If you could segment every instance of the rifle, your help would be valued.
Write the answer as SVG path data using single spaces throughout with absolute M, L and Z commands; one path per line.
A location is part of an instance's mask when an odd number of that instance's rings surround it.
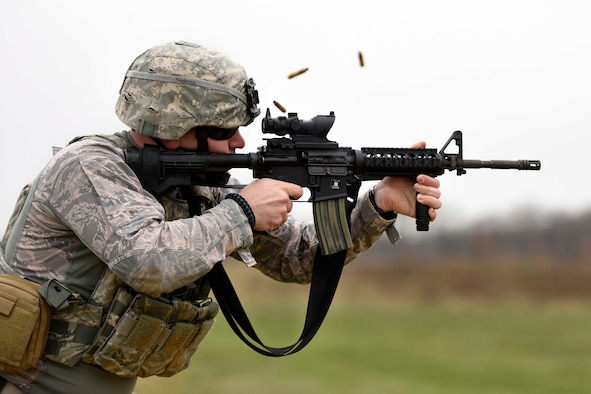
M 256 152 L 244 154 L 222 154 L 187 151 L 161 151 L 158 145 L 147 145 L 141 150 L 124 150 L 125 161 L 133 169 L 145 189 L 156 195 L 171 187 L 203 184 L 218 186 L 227 182 L 230 168 L 247 168 L 253 170 L 253 178 L 270 178 L 295 183 L 310 190 L 315 225 L 320 246 L 315 256 L 307 311 L 303 330 L 298 340 L 288 347 L 269 347 L 260 340 L 251 324 L 221 263 L 215 265 L 206 277 L 226 319 L 233 330 L 249 347 L 263 355 L 277 357 L 296 353 L 310 342 L 320 327 L 333 299 L 343 267 L 347 250 L 352 244 L 349 228 L 349 215 L 356 202 L 361 182 L 365 180 L 378 180 L 386 176 L 404 176 L 414 178 L 421 173 L 433 176 L 441 175 L 447 170 L 456 171 L 458 176 L 465 174 L 467 168 L 479 168 L 540 170 L 540 162 L 536 160 L 520 160 L 516 161 L 498 160 L 488 161 L 463 159 L 462 132 L 455 131 L 439 152 L 435 149 L 391 148 L 362 148 L 358 150 L 341 147 L 335 142 L 327 140 L 327 135 L 335 120 L 334 113 L 316 116 L 309 120 L 300 120 L 295 112 L 272 119 L 268 108 L 262 123 L 262 132 L 278 135 L 267 139 L 267 143 Z M 417 202 L 416 211 L 417 231 L 429 231 L 428 208 Z M 446 152 L 452 141 L 457 145 L 457 153 Z
M 327 135 L 335 120 L 334 111 L 327 115 L 318 115 L 308 120 L 302 120 L 294 113 L 273 118 L 268 108 L 262 123 L 263 134 L 274 134 L 278 137 L 266 138 L 267 143 L 254 153 L 234 154 L 203 153 L 191 151 L 161 151 L 157 145 L 147 145 L 141 150 L 125 150 L 125 160 L 137 175 L 145 189 L 155 194 L 159 193 L 173 186 L 204 184 L 203 174 L 211 174 L 218 178 L 232 168 L 245 168 L 253 170 L 253 178 L 271 178 L 298 184 L 310 190 L 310 200 L 313 204 L 313 216 L 322 254 L 328 256 L 353 246 L 348 226 L 348 212 L 354 205 L 362 181 L 379 180 L 386 176 L 403 176 L 415 179 L 418 174 L 426 174 L 434 177 L 444 174 L 446 170 L 456 171 L 458 176 L 465 174 L 467 169 L 491 168 L 496 169 L 541 170 L 540 160 L 468 160 L 463 158 L 462 131 L 454 131 L 441 149 L 366 147 L 358 150 L 347 147 L 339 147 L 338 143 L 327 139 Z M 416 202 L 416 227 L 418 231 L 429 231 L 428 207 Z M 453 141 L 457 147 L 456 153 L 447 152 Z

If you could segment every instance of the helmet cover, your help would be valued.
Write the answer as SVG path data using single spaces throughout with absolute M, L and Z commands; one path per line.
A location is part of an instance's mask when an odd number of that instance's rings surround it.
M 258 106 L 258 93 L 254 88 L 254 80 L 248 78 L 245 69 L 220 52 L 200 45 L 183 42 L 175 42 L 154 47 L 146 51 L 136 58 L 129 68 L 124 79 L 116 106 L 116 112 L 121 121 L 137 132 L 156 138 L 177 140 L 195 126 L 211 126 L 220 128 L 233 129 L 250 124 L 260 112 Z

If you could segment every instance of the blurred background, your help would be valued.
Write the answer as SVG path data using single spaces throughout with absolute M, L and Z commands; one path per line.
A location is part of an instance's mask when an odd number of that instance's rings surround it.
M 317 338 L 302 352 L 284 359 L 266 359 L 243 346 L 221 318 L 187 371 L 172 379 L 153 378 L 141 381 L 137 393 L 206 391 L 210 392 L 337 393 L 590 393 L 588 378 L 591 350 L 590 249 L 591 189 L 586 186 L 591 119 L 591 3 L 583 1 L 377 1 L 220 1 L 216 2 L 131 0 L 98 2 L 22 0 L 0 2 L 0 92 L 2 193 L 0 197 L 0 229 L 6 225 L 21 187 L 32 180 L 50 158 L 53 146 L 62 146 L 77 135 L 115 132 L 125 128 L 113 111 L 125 70 L 137 55 L 156 44 L 177 40 L 197 42 L 222 50 L 243 65 L 258 84 L 262 110 L 270 108 L 273 116 L 283 115 L 273 101 L 304 119 L 334 111 L 337 118 L 328 138 L 355 149 L 367 146 L 404 147 L 423 139 L 430 148 L 441 148 L 455 129 L 464 132 L 464 157 L 476 159 L 539 159 L 542 171 L 473 170 L 461 177 L 449 173 L 441 177 L 444 207 L 428 233 L 416 233 L 412 219 L 400 217 L 398 227 L 404 238 L 394 249 L 385 239 L 345 271 L 334 304 Z M 307 287 L 278 285 L 231 260 L 227 266 L 240 293 L 265 337 L 284 346 L 300 333 L 307 296 Z M 249 152 L 264 144 L 259 119 L 243 130 Z M 301 219 L 311 220 L 311 204 L 296 204 L 295 212 Z M 248 170 L 234 172 L 244 182 L 251 180 Z M 303 68 L 309 71 L 289 80 L 288 75 Z
M 337 119 L 328 136 L 343 146 L 358 148 L 365 146 L 405 147 L 424 139 L 431 148 L 441 148 L 454 130 L 464 131 L 464 158 L 493 159 L 541 159 L 542 172 L 475 170 L 460 178 L 451 173 L 442 178 L 445 205 L 439 226 L 452 226 L 484 216 L 507 217 L 527 208 L 538 214 L 548 210 L 577 213 L 590 207 L 591 188 L 585 187 L 586 147 L 590 145 L 591 59 L 591 26 L 587 23 L 591 5 L 583 1 L 426 1 L 410 2 L 294 1 L 227 1 L 211 3 L 173 0 L 166 3 L 148 0 L 86 2 L 25 0 L 0 4 L 0 87 L 4 93 L 0 110 L 4 141 L 0 155 L 3 184 L 0 222 L 6 222 L 21 185 L 35 176 L 51 155 L 51 146 L 62 146 L 76 136 L 91 133 L 111 133 L 125 128 L 113 111 L 125 71 L 137 55 L 156 44 L 178 40 L 198 42 L 222 50 L 244 66 L 257 83 L 263 112 L 270 107 L 273 116 L 283 115 L 273 104 L 274 100 L 304 119 L 334 111 Z M 248 141 L 244 153 L 263 145 L 259 119 L 242 130 Z M 288 74 L 307 67 L 309 71 L 289 80 Z M 247 171 L 237 174 L 246 182 L 249 176 Z M 364 56 L 364 68 L 358 62 L 358 52 Z

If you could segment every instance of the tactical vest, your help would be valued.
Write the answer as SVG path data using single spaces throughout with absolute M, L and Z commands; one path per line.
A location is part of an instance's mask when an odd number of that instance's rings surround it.
M 96 365 L 109 372 L 122 377 L 171 376 L 188 367 L 190 358 L 213 325 L 219 309 L 218 305 L 209 298 L 210 287 L 207 279 L 203 278 L 186 287 L 155 299 L 134 291 L 106 267 L 90 298 L 86 300 L 59 282 L 50 280 L 43 287 L 48 303 L 54 307 L 48 340 L 44 357 L 53 361 L 71 366 L 81 362 Z M 188 205 L 176 195 L 177 190 L 157 197 L 165 209 L 166 221 L 189 217 Z M 4 248 L 31 188 L 29 184 L 22 192 L 0 247 Z M 121 149 L 132 148 L 132 143 L 123 134 L 78 137 L 70 143 L 86 138 L 99 138 L 106 139 Z M 198 196 L 202 210 L 210 208 L 213 204 L 209 188 L 192 188 L 193 197 Z M 1 257 L 0 268 L 13 270 Z

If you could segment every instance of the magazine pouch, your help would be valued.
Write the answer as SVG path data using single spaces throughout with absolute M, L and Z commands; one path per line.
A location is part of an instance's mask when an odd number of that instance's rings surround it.
M 214 318 L 218 311 L 218 305 L 209 299 L 201 302 L 194 302 L 177 299 L 153 298 L 133 292 L 123 285 L 118 290 L 104 325 L 101 329 L 98 339 L 103 338 L 92 356 L 92 363 L 113 374 L 124 377 L 171 376 L 188 367 L 190 358 L 214 323 Z

